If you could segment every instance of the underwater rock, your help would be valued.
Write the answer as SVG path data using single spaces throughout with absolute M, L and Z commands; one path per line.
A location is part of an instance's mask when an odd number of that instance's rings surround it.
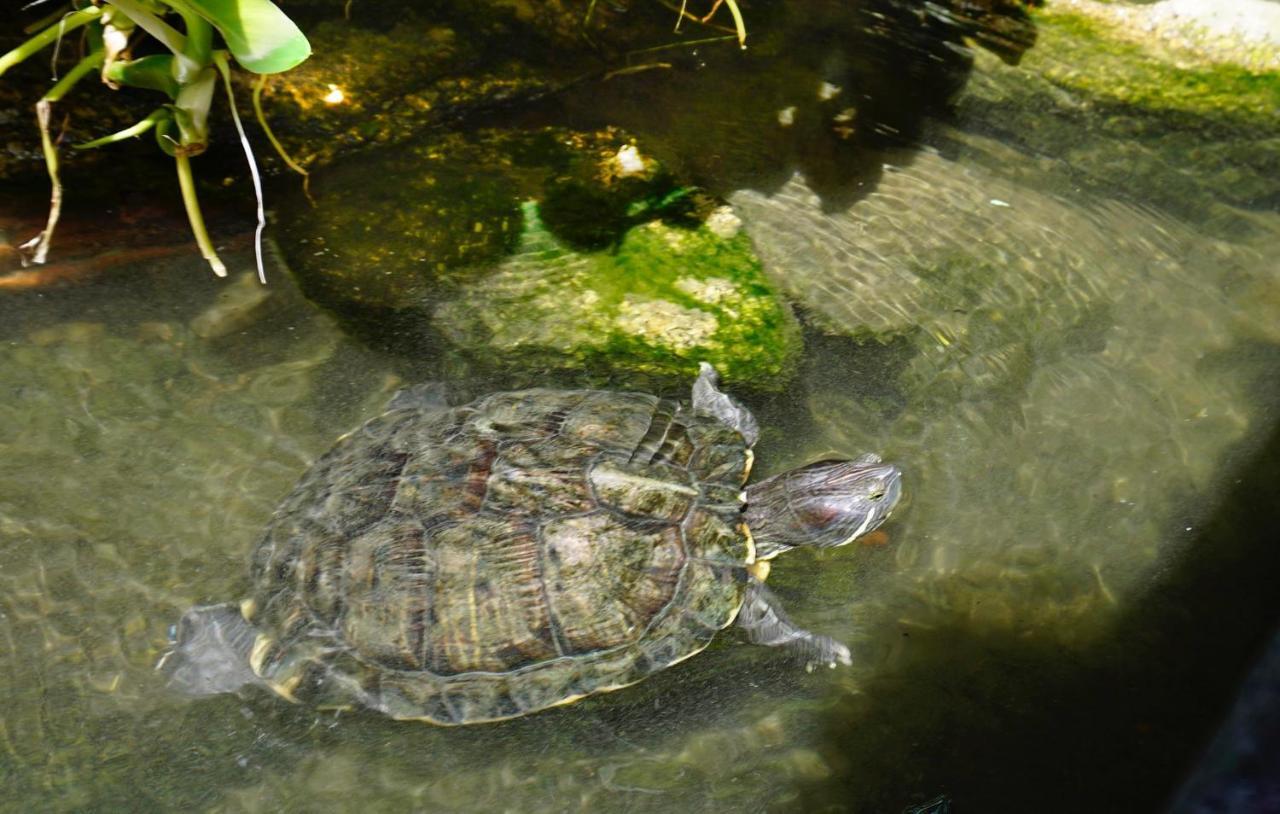
M 441 21 L 421 22 L 410 16 L 385 29 L 373 30 L 342 21 L 325 21 L 309 30 L 314 56 L 294 69 L 274 77 L 263 106 L 270 122 L 295 159 L 308 167 L 320 167 L 363 147 L 401 143 L 432 126 L 449 123 L 493 105 L 536 96 L 555 84 L 518 60 L 485 57 L 483 41 L 458 31 Z
M 787 373 L 800 345 L 796 324 L 764 276 L 735 215 L 694 190 L 681 187 L 625 134 L 614 130 L 586 133 L 551 129 L 540 131 L 487 131 L 388 148 L 354 158 L 316 175 L 314 210 L 300 203 L 281 212 L 283 249 L 305 294 L 340 315 L 351 329 L 372 342 L 420 346 L 424 337 L 442 338 L 483 367 L 577 369 L 596 366 L 685 380 L 703 359 L 714 360 L 733 381 L 774 388 Z M 371 178 L 394 179 L 370 185 Z
M 612 369 L 672 377 L 687 376 L 702 359 L 715 360 L 726 378 L 764 388 L 776 388 L 790 371 L 800 348 L 798 326 L 763 274 L 746 236 L 732 229 L 730 212 L 719 212 L 705 224 L 693 228 L 657 220 L 630 229 L 612 251 L 576 251 L 542 225 L 537 203 L 524 203 L 524 231 L 518 251 L 435 310 L 435 326 L 454 344 L 475 356 L 538 367 L 567 368 L 606 366 Z
M 359 325 L 411 315 L 435 298 L 435 287 L 460 271 L 491 263 L 509 251 L 519 234 L 520 213 L 516 193 L 498 161 L 486 161 L 477 151 L 457 142 L 448 149 L 437 143 L 419 143 L 367 153 L 317 175 L 312 184 L 315 207 L 301 200 L 281 211 L 281 247 L 302 290 L 311 299 Z
M 1063 356 L 1101 349 L 1118 302 L 1147 296 L 1140 283 L 1179 274 L 1199 262 L 1235 273 L 1265 297 L 1258 272 L 1266 261 L 1247 243 L 1184 237 L 1185 225 L 1157 211 L 1109 199 L 1083 206 L 1070 195 L 1071 178 L 1051 174 L 1053 168 L 991 140 L 937 125 L 930 137 L 947 147 L 947 157 L 931 149 L 897 156 L 873 191 L 846 208 L 827 211 L 821 198 L 797 176 L 771 197 L 747 189 L 729 196 L 744 219 L 770 277 L 801 304 L 820 327 L 863 341 L 909 347 L 894 378 L 899 398 L 939 408 L 986 398 L 1019 403 L 1035 369 Z M 1238 308 L 1242 330 L 1266 332 L 1262 309 L 1242 299 Z
M 312 56 L 294 69 L 273 77 L 265 96 L 267 118 L 295 159 L 310 168 L 322 167 L 363 147 L 401 143 L 434 128 L 449 127 L 474 116 L 528 102 L 624 63 L 624 54 L 655 44 L 668 44 L 676 13 L 657 4 L 639 4 L 628 10 L 606 3 L 576 3 L 497 0 L 433 3 L 427 14 L 416 3 L 357 4 L 344 1 L 315 3 L 304 28 L 313 48 Z M 267 162 L 278 166 L 275 155 L 266 155 Z
M 907 397 L 947 403 L 1021 387 L 1032 357 L 1056 353 L 1060 345 L 1077 341 L 1083 329 L 1107 319 L 1107 281 L 1096 277 L 1089 253 L 1102 257 L 1108 251 L 1099 245 L 1081 246 L 1091 232 L 1084 216 L 1058 199 L 924 149 L 915 155 L 902 154 L 900 165 L 888 165 L 874 191 L 842 210 L 826 211 L 822 200 L 797 176 L 771 197 L 747 189 L 729 196 L 741 212 L 770 277 L 800 302 L 823 328 L 862 340 L 884 343 L 905 339 L 916 353 L 897 381 Z M 1068 227 L 1077 237 L 1067 246 L 1057 238 Z M 1106 211 L 1091 217 L 1114 217 L 1119 213 Z
M 246 546 L 260 531 L 277 498 L 353 416 L 333 415 L 334 404 L 323 403 L 338 376 L 353 388 L 352 411 L 367 409 L 363 396 L 382 406 L 390 394 L 377 386 L 385 372 L 343 356 L 345 343 L 328 319 L 304 310 L 276 320 L 259 353 L 248 359 L 244 349 L 205 339 L 180 321 L 122 321 L 119 314 L 147 309 L 145 302 L 120 299 L 120 287 L 97 289 L 92 321 L 43 323 L 0 344 L 0 377 L 8 393 L 0 408 L 0 614 L 0 758 L 10 799 L 40 800 L 36 807 L 73 810 L 104 794 L 102 785 L 87 786 L 65 767 L 100 763 L 156 765 L 179 751 L 149 728 L 166 701 L 153 671 L 176 610 L 211 589 L 239 591 L 236 581 L 208 572 L 241 569 Z M 171 275 L 152 286 L 163 297 L 201 298 L 181 276 Z M 127 797 L 138 788 L 124 770 L 104 773 L 99 779 Z M 40 698 L 56 697 L 57 714 L 49 717 Z M 186 724 L 169 731 L 197 731 Z
M 243 272 L 219 292 L 215 303 L 202 311 L 190 321 L 190 327 L 193 333 L 202 339 L 218 339 L 243 330 L 262 320 L 269 311 L 275 292 L 259 282 L 255 275 Z
M 1273 67 L 1280 62 L 1280 48 L 1273 44 L 1249 44 L 1245 65 L 1219 61 L 1225 57 L 1189 44 L 1169 44 L 1154 28 L 1137 24 L 1138 17 L 1157 6 L 1122 7 L 1077 2 L 1068 7 L 1056 6 L 1037 15 L 1041 41 L 1016 71 L 979 54 L 971 81 L 956 101 L 956 110 L 969 128 L 985 132 L 1053 162 L 1074 176 L 1076 184 L 1118 197 L 1137 197 L 1154 203 L 1181 217 L 1200 221 L 1207 201 L 1265 211 L 1280 202 L 1280 159 L 1275 135 L 1280 126 L 1280 76 Z M 1115 24 L 1116 17 L 1135 16 L 1125 27 Z M 1087 11 L 1098 20 L 1073 12 Z
M 538 45 L 562 59 L 581 58 L 587 54 L 616 53 L 643 47 L 644 43 L 669 33 L 677 18 L 676 13 L 655 3 L 597 3 L 573 0 L 470 0 L 458 6 L 475 8 L 474 13 L 499 24 L 503 23 L 519 28 L 522 34 L 535 37 Z

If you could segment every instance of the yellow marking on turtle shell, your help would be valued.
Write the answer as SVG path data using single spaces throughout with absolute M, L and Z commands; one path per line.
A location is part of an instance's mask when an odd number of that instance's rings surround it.
M 254 615 L 257 609 L 256 601 L 252 598 L 247 598 L 242 600 L 239 606 L 240 613 L 245 620 L 251 622 Z
M 746 564 L 749 566 L 756 562 L 756 548 L 753 536 L 747 524 L 743 522 L 738 525 L 739 532 L 744 536 L 747 544 L 747 549 Z
M 273 642 L 271 638 L 260 633 L 255 639 L 254 643 L 249 656 L 249 664 L 253 672 L 257 675 L 263 677 L 263 662 Z
M 768 559 L 755 561 L 747 565 L 747 570 L 757 581 L 764 582 L 767 578 L 771 569 L 771 564 Z
M 607 469 L 603 466 L 599 466 L 593 469 L 591 476 L 593 480 L 597 480 L 602 484 L 619 486 L 623 491 L 637 491 L 646 489 L 663 490 L 696 497 L 700 491 L 693 487 L 657 478 L 644 476 L 616 470 Z
M 742 479 L 742 483 L 745 484 L 750 475 L 754 460 L 754 453 L 752 449 L 748 448 L 745 451 L 745 464 Z

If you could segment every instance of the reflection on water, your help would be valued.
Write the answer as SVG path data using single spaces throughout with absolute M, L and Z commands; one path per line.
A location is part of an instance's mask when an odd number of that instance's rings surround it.
M 752 403 L 766 428 L 757 455 L 764 475 L 830 452 L 875 451 L 903 464 L 909 496 L 882 545 L 787 555 L 770 581 L 800 623 L 853 644 L 854 668 L 806 673 L 781 655 L 730 641 L 631 689 L 506 724 L 447 730 L 297 708 L 260 695 L 189 702 L 164 693 L 152 667 L 178 614 L 189 605 L 245 593 L 245 555 L 276 500 L 339 432 L 377 411 L 401 380 L 437 375 L 450 364 L 365 351 L 303 302 L 277 267 L 268 296 L 246 282 L 215 285 L 182 260 L 139 266 L 91 285 L 0 299 L 0 459 L 0 810 L 204 807 L 213 810 L 766 810 L 798 805 L 896 812 L 947 795 L 956 810 L 1080 810 L 1080 799 L 1154 806 L 1196 747 L 1194 726 L 1178 727 L 1178 682 L 1225 691 L 1274 607 L 1248 599 L 1250 551 L 1236 521 L 1275 487 L 1275 467 L 1246 468 L 1276 426 L 1280 283 L 1274 271 L 1280 219 L 1181 178 L 1178 206 L 1168 206 L 1159 170 L 1133 176 L 1153 186 L 1105 184 L 1027 146 L 1080 110 L 1055 96 L 1013 93 L 1022 141 L 997 136 L 992 87 L 1023 71 L 979 59 L 975 81 L 983 103 L 960 101 L 961 116 L 923 121 L 918 146 L 862 146 L 850 162 L 774 151 L 775 130 L 735 128 L 726 154 L 682 120 L 632 128 L 686 148 L 688 171 L 734 203 L 768 270 L 796 302 L 808 326 L 804 364 L 791 391 Z M 771 117 L 834 63 L 798 52 L 763 105 Z M 1226 618 L 1214 599 L 1240 591 L 1233 634 L 1201 629 L 1183 653 L 1176 632 Z M 742 96 L 744 83 L 701 72 L 687 105 L 706 105 L 705 84 Z M 1043 790 L 1005 783 L 1017 770 L 1048 779 Z M 1091 132 L 1095 154 L 1122 136 Z M 1117 762 L 1091 775 L 1093 750 Z M 1206 149 L 1232 138 L 1205 128 Z M 1225 494 L 1247 496 L 1214 514 Z

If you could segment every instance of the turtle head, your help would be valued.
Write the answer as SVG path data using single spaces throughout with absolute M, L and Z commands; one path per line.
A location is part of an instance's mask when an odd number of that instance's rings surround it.
M 882 462 L 878 455 L 868 454 L 853 460 L 824 460 L 777 475 L 747 488 L 746 521 L 755 541 L 758 559 L 766 559 L 789 548 L 800 546 L 832 547 L 846 544 L 875 529 L 889 516 L 901 496 L 901 472 L 895 465 Z

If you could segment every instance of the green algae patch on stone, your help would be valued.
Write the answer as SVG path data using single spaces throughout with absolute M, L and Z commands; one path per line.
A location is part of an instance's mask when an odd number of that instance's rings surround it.
M 505 364 L 539 365 L 557 369 L 599 367 L 672 378 L 691 376 L 700 360 L 712 361 L 728 379 L 764 389 L 777 388 L 791 372 L 800 350 L 799 330 L 793 316 L 775 294 L 736 219 L 727 208 L 714 212 L 705 223 L 693 228 L 655 220 L 630 229 L 612 251 L 576 252 L 544 228 L 536 202 L 524 203 L 524 231 L 517 251 L 484 277 L 463 288 L 458 296 L 435 310 L 435 325 L 445 337 L 473 356 Z
M 599 249 L 615 247 L 631 226 L 661 216 L 693 218 L 694 194 L 677 186 L 661 166 L 641 153 L 630 136 L 611 128 L 587 132 L 548 128 L 537 130 L 484 130 L 467 133 L 448 133 L 367 151 L 314 174 L 311 201 L 299 195 L 279 210 L 280 245 L 304 294 L 344 319 L 348 327 L 381 345 L 394 333 L 419 339 L 432 309 L 478 275 L 486 274 L 516 250 L 521 233 L 521 200 L 540 199 L 544 216 L 550 205 L 555 211 L 555 225 L 547 229 L 579 250 L 585 242 Z
M 1066 88 L 1090 94 L 1100 100 L 1139 107 L 1154 112 L 1185 113 L 1215 119 L 1233 119 L 1246 123 L 1275 126 L 1280 105 L 1280 73 L 1235 65 L 1188 62 L 1181 52 L 1167 53 L 1118 39 L 1120 32 L 1102 22 L 1080 14 L 1056 11 L 1037 14 L 1042 33 L 1041 54 L 1030 57 L 1025 67 Z
M 670 217 L 688 213 L 696 196 L 686 188 L 681 188 L 658 162 L 643 155 L 633 142 L 614 147 L 607 140 L 593 149 L 574 152 L 565 169 L 546 181 L 539 206 L 541 224 L 558 238 L 579 250 L 597 250 L 615 245 L 632 226 L 663 216 Z
M 1277 148 L 1280 125 L 1280 73 L 1191 58 L 1184 49 L 1174 52 L 1142 34 L 1137 25 L 1125 30 L 1093 16 L 1107 7 L 1076 4 L 1071 9 L 1092 9 L 1088 15 L 1047 9 L 1036 14 L 1041 40 L 1015 70 L 979 53 L 972 78 L 955 104 L 959 119 L 977 123 L 973 129 L 999 133 L 1001 140 L 1055 163 L 1077 183 L 1108 196 L 1144 200 L 1189 221 L 1203 221 L 1208 208 L 1222 216 L 1217 204 L 1255 209 L 1272 207 L 1280 194 L 1280 163 Z M 1126 13 L 1136 14 L 1137 7 L 1125 6 Z

